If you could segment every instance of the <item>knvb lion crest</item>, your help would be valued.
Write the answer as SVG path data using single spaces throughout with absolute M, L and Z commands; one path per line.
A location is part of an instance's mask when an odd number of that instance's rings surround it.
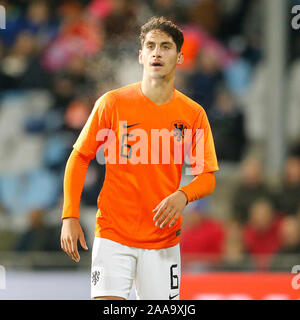
M 174 121 L 172 124 L 173 129 L 174 137 L 176 137 L 178 142 L 180 142 L 184 137 L 185 131 L 187 128 L 187 124 L 185 122 L 178 120 L 179 121 Z
M 95 286 L 97 282 L 98 282 L 100 278 L 100 271 L 94 271 L 92 274 L 92 282 Z

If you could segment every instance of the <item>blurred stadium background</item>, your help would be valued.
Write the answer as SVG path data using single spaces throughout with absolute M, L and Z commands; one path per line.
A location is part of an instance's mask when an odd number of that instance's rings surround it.
M 60 249 L 60 238 L 62 199 L 62 183 L 65 164 L 73 144 L 85 122 L 97 97 L 107 91 L 141 79 L 142 69 L 138 63 L 139 27 L 152 15 L 164 15 L 180 25 L 185 34 L 184 53 L 186 62 L 177 70 L 176 87 L 203 105 L 208 115 L 213 131 L 220 168 L 214 194 L 187 207 L 185 212 L 181 246 L 182 254 L 182 299 L 300 299 L 297 282 L 293 289 L 291 270 L 300 260 L 300 31 L 292 28 L 292 7 L 300 4 L 299 0 L 138 0 L 44 1 L 0 1 L 6 12 L 6 29 L 0 30 L 0 263 L 6 269 L 6 289 L 0 289 L 0 299 L 90 299 L 89 271 L 91 250 L 84 252 L 80 249 L 81 259 L 79 264 L 74 263 Z M 96 199 L 103 181 L 105 168 L 93 161 L 89 168 L 82 197 L 81 220 L 90 250 L 92 245 L 96 208 Z M 192 177 L 183 175 L 182 184 L 187 183 Z

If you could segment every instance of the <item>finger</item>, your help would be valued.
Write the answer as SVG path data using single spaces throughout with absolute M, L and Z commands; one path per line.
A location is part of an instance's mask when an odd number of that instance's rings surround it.
M 158 209 L 160 205 L 157 205 L 155 209 L 152 210 L 152 212 L 156 212 Z
M 76 258 L 75 258 L 72 246 L 72 242 L 71 239 L 69 239 L 66 241 L 67 245 L 67 252 L 72 259 L 76 261 Z
M 153 208 L 153 212 L 157 212 L 160 208 L 162 205 L 163 207 L 163 202 L 162 202 L 158 204 L 154 210 Z
M 171 220 L 175 215 L 177 211 L 177 209 L 175 208 L 171 210 L 164 221 L 162 223 L 160 226 L 160 228 L 164 228 Z
M 171 211 L 172 209 L 171 207 L 167 207 L 158 219 L 155 225 L 157 226 L 161 224 L 165 219 Z
M 84 234 L 82 231 L 79 238 L 80 243 L 83 249 L 84 248 L 85 250 L 89 250 L 88 249 L 85 239 Z
M 154 219 L 154 221 L 158 219 L 165 209 L 167 208 L 167 204 L 162 204 L 158 210 L 156 214 L 153 219 Z
M 72 255 L 71 243 L 69 239 L 68 241 L 66 238 L 65 243 L 66 249 L 66 253 L 68 254 L 70 258 L 74 260 L 73 256 Z
M 180 216 L 180 212 L 177 212 L 174 217 L 170 224 L 169 225 L 170 228 L 173 227 L 179 218 Z
M 65 251 L 64 244 L 64 242 L 62 238 L 60 241 L 61 248 L 64 252 Z
M 74 258 L 72 257 L 69 249 L 68 242 L 67 240 L 63 240 L 63 245 L 65 253 L 72 259 Z
M 161 201 L 155 208 L 154 210 L 153 208 L 153 212 L 157 212 L 165 203 L 165 199 Z
M 74 239 L 71 240 L 71 245 L 72 255 L 75 259 L 76 262 L 79 262 L 80 258 L 80 256 L 78 251 L 77 242 L 77 238 L 76 240 Z

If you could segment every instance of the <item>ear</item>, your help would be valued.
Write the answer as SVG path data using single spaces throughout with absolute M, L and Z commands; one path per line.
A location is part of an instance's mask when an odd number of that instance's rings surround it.
M 180 52 L 178 56 L 177 63 L 177 64 L 181 65 L 184 61 L 184 56 L 182 52 Z
M 139 50 L 139 62 L 142 66 L 143 62 L 142 50 Z

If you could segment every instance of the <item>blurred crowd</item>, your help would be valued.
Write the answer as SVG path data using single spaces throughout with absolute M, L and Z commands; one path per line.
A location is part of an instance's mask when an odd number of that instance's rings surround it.
M 185 258 L 185 262 L 190 270 L 202 268 L 206 269 L 217 268 L 222 262 L 222 267 L 229 270 L 248 257 L 247 270 L 275 270 L 280 269 L 280 259 L 289 259 L 291 266 L 298 263 L 300 252 L 300 157 L 296 154 L 291 154 L 286 161 L 280 186 L 276 188 L 267 184 L 264 173 L 264 167 L 261 161 L 254 157 L 247 157 L 240 165 L 239 181 L 232 190 L 230 201 L 231 216 L 227 219 L 216 219 L 209 204 L 202 200 L 189 204 L 184 215 L 184 222 L 181 247 Z
M 185 262 L 192 268 L 207 267 L 211 268 L 225 261 L 229 267 L 246 255 L 251 258 L 254 268 L 271 268 L 278 253 L 300 254 L 300 123 L 300 92 L 298 88 L 300 73 L 300 43 L 298 33 L 288 30 L 289 48 L 286 83 L 288 96 L 286 117 L 289 124 L 286 129 L 288 152 L 282 174 L 280 186 L 270 187 L 264 174 L 267 164 L 250 151 L 256 144 L 264 143 L 266 130 L 263 91 L 266 83 L 264 65 L 264 22 L 262 1 L 254 0 L 93 0 L 41 1 L 10 0 L 0 2 L 6 8 L 6 30 L 0 30 L 0 243 L 0 250 L 59 250 L 60 217 L 64 168 L 72 146 L 86 121 L 97 98 L 108 91 L 141 79 L 142 69 L 138 62 L 138 52 L 140 45 L 138 38 L 140 26 L 153 15 L 163 15 L 181 26 L 185 39 L 183 50 L 185 60 L 178 70 L 175 86 L 203 106 L 209 118 L 220 163 L 230 163 L 235 166 L 239 180 L 232 190 L 230 201 L 231 214 L 229 218 L 216 217 L 208 201 L 200 200 L 186 207 L 182 237 L 182 252 Z M 82 196 L 82 207 L 94 206 L 104 179 L 105 169 L 94 160 L 89 167 Z M 299 4 L 297 0 L 291 0 L 289 5 Z M 51 219 L 52 211 L 57 214 Z

